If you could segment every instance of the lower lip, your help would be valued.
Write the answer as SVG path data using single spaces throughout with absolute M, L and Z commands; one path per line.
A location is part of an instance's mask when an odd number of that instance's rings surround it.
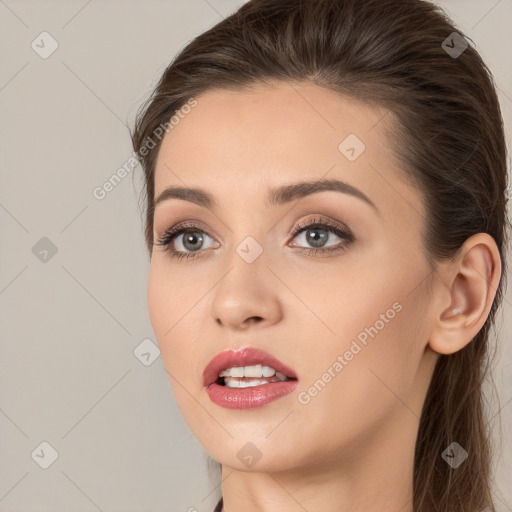
M 295 390 L 298 384 L 298 380 L 291 380 L 287 381 L 264 384 L 256 386 L 243 388 L 232 388 L 214 383 L 207 387 L 206 390 L 212 402 L 226 409 L 251 409 L 261 407 L 289 394 Z

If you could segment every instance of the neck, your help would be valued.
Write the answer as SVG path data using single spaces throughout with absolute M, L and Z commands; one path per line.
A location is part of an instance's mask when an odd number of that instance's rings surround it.
M 278 510 L 282 512 L 375 512 L 413 512 L 413 466 L 418 420 L 407 408 L 403 408 L 396 420 L 388 423 L 388 427 L 379 431 L 373 437 L 362 435 L 337 453 L 323 454 L 313 462 L 273 471 L 244 471 L 222 465 L 223 512 L 268 512 Z

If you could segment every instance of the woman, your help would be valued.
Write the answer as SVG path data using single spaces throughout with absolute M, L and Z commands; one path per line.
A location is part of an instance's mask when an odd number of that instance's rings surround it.
M 151 259 L 148 292 L 150 318 L 179 408 L 190 428 L 212 458 L 221 463 L 222 496 L 215 510 L 238 511 L 470 511 L 493 510 L 489 433 L 482 408 L 482 383 L 487 371 L 488 336 L 502 298 L 506 236 L 506 152 L 501 115 L 492 76 L 474 48 L 434 4 L 421 0 L 253 0 L 187 45 L 170 64 L 138 116 L 131 140 L 144 168 L 147 211 L 145 236 Z

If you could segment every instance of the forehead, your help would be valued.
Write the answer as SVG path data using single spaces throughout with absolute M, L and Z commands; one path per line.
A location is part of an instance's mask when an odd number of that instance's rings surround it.
M 240 91 L 217 89 L 208 91 L 197 97 L 197 105 L 190 109 L 164 138 L 158 156 L 155 173 L 155 198 L 169 185 L 194 186 L 209 189 L 214 196 L 243 204 L 256 198 L 266 199 L 269 188 L 304 179 L 330 178 L 343 180 L 362 190 L 377 203 L 390 200 L 391 187 L 407 187 L 399 174 L 386 138 L 386 128 L 393 117 L 386 110 L 370 106 L 313 84 L 291 84 L 278 82 L 254 87 L 250 90 Z
M 323 146 L 337 149 L 339 142 L 352 132 L 370 145 L 386 146 L 382 130 L 376 129 L 386 116 L 387 110 L 363 104 L 333 91 L 310 84 L 294 84 L 275 82 L 268 85 L 255 85 L 249 90 L 236 90 L 214 89 L 197 96 L 197 105 L 181 116 L 179 122 L 164 139 L 161 151 L 165 154 L 167 149 L 180 150 L 179 146 L 194 144 L 204 150 L 217 153 L 229 150 L 232 157 L 239 152 L 255 154 L 271 151 L 275 154 L 286 153 L 293 149 L 299 152 L 307 141 L 317 144 L 323 140 Z M 257 146 L 256 141 L 265 142 L 265 148 Z M 220 142 L 224 143 L 221 148 L 215 146 Z

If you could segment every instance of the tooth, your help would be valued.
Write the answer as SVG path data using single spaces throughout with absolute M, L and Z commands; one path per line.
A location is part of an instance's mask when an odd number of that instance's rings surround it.
M 266 380 L 254 379 L 250 381 L 241 381 L 234 379 L 226 378 L 225 382 L 225 386 L 227 387 L 234 388 L 243 388 L 252 387 L 260 385 L 265 385 L 269 383 Z
M 264 377 L 268 378 L 277 375 L 281 375 L 280 379 L 285 381 L 286 377 L 279 372 L 276 372 L 273 368 L 259 364 L 257 365 L 253 365 L 242 367 L 233 367 L 222 370 L 219 374 L 220 377 L 248 377 L 257 378 Z
M 288 378 L 283 374 L 279 372 L 276 372 L 276 375 L 280 380 L 285 381 L 283 380 L 288 380 Z
M 255 377 L 257 378 L 262 376 L 262 366 L 263 365 L 259 364 L 257 365 L 247 366 L 243 368 L 243 376 L 246 377 Z
M 271 377 L 276 373 L 274 369 L 270 367 L 266 366 L 263 366 L 262 371 L 262 376 L 265 377 Z
M 230 376 L 233 377 L 243 377 L 244 375 L 244 367 L 234 367 L 230 369 Z

